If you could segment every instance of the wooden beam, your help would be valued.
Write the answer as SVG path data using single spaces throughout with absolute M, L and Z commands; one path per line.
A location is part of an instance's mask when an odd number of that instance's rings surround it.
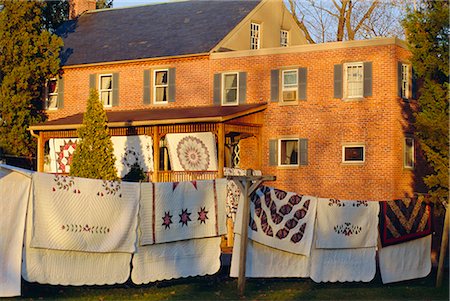
M 223 168 L 224 170 L 225 150 L 225 137 L 224 124 L 219 122 L 217 130 L 218 150 L 218 178 L 222 178 L 224 177 L 224 173 Z
M 159 126 L 154 126 L 153 133 L 153 152 L 154 166 L 154 170 L 152 176 L 152 181 L 154 182 L 158 182 L 159 167 L 160 147 L 159 148 L 160 143 Z
M 438 269 L 437 274 L 436 287 L 438 288 L 442 286 L 443 273 L 444 267 L 444 261 L 446 254 L 447 256 L 447 251 L 449 235 L 449 228 L 450 218 L 449 207 L 447 204 L 446 211 L 444 222 L 444 225 L 441 242 L 441 246 L 439 256 Z

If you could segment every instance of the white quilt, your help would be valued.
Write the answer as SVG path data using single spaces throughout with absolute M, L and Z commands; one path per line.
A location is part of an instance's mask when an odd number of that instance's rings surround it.
M 248 240 L 247 248 L 246 267 L 245 275 L 250 278 L 255 277 L 267 278 L 280 277 L 309 277 L 310 273 L 310 257 L 283 251 L 263 245 L 251 240 Z M 233 249 L 233 254 L 231 262 L 230 277 L 238 277 L 239 273 L 239 265 L 240 243 L 241 236 L 238 233 L 235 237 Z
M 217 156 L 215 136 L 212 132 L 203 132 L 199 133 L 187 133 L 167 134 L 166 139 L 168 147 L 171 166 L 172 170 L 177 171 L 203 171 L 201 170 L 209 171 L 213 171 L 217 170 Z
M 59 250 L 94 252 L 124 252 L 133 253 L 135 249 L 134 244 L 136 240 L 138 207 L 139 203 L 139 183 L 116 182 L 70 177 L 40 173 L 33 173 L 34 207 L 33 233 L 31 247 Z
M 31 236 L 31 230 L 33 226 L 33 204 L 30 200 L 28 208 L 25 241 L 23 252 L 22 277 L 29 282 L 37 282 L 42 284 L 61 285 L 100 285 L 122 283 L 126 282 L 130 275 L 130 270 L 131 254 L 127 253 L 102 253 L 80 252 L 55 250 L 35 248 L 30 248 Z
M 7 169 L 0 168 L 0 213 L 1 211 L 0 226 L 1 231 L 0 240 L 0 297 L 8 297 L 19 296 L 21 293 L 21 255 L 24 233 L 26 212 L 31 186 L 31 173 L 27 175 Z
M 373 247 L 377 246 L 378 230 L 378 220 L 379 206 L 378 202 L 362 201 L 344 201 L 332 199 L 327 199 L 319 198 L 317 208 L 316 241 L 316 248 L 329 249 L 354 248 Z
M 133 164 L 137 163 L 141 167 L 144 172 L 149 172 L 153 171 L 153 141 L 152 137 L 145 135 L 136 135 L 132 136 L 112 136 L 111 140 L 113 144 L 114 152 L 116 159 L 115 167 L 117 168 L 118 176 L 122 178 L 129 173 Z
M 313 237 L 316 212 L 317 197 L 299 195 L 292 192 L 287 192 L 273 188 L 264 186 L 260 186 L 252 196 L 250 203 L 250 219 L 248 233 L 249 238 L 261 244 L 287 252 L 309 256 Z M 242 205 L 238 210 L 237 219 L 234 233 L 241 234 L 242 214 Z
M 145 245 L 159 243 L 163 243 L 196 238 L 212 237 L 221 235 L 226 233 L 225 199 L 226 195 L 226 179 L 219 179 L 217 180 L 212 180 L 185 182 L 145 183 L 141 183 L 141 208 L 139 213 L 140 219 L 140 229 L 142 234 L 140 244 Z
M 150 282 L 180 278 L 182 277 L 210 275 L 216 273 L 220 267 L 220 256 L 221 252 L 220 245 L 221 237 L 215 237 L 213 238 L 192 239 L 190 240 L 173 242 L 169 243 L 144 246 L 138 246 L 138 251 L 133 255 L 131 278 L 134 284 L 145 284 Z
M 403 243 L 389 246 L 379 249 L 379 262 L 381 277 L 383 283 L 389 283 L 413 279 L 425 277 L 431 272 L 431 235 Z
M 79 138 L 55 138 L 49 140 L 49 144 L 50 150 L 49 154 L 50 156 L 50 172 L 55 173 L 70 173 L 70 166 L 72 162 L 73 158 L 73 154 L 76 148 Z

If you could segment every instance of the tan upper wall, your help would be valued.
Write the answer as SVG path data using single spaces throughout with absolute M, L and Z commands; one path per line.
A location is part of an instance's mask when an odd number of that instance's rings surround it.
M 295 22 L 291 14 L 285 6 L 282 0 L 263 0 L 255 9 L 252 13 L 251 13 L 232 31 L 225 38 L 216 48 L 216 50 L 222 48 L 233 50 L 246 50 L 250 49 L 250 25 L 252 22 L 260 24 L 261 28 L 261 44 L 260 48 L 267 48 L 280 47 L 280 30 L 285 30 L 289 32 L 289 46 L 308 44 L 303 33 Z

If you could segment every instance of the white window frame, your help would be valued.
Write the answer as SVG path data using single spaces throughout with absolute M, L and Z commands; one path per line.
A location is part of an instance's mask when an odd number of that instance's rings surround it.
M 282 103 L 296 103 L 294 102 L 298 101 L 298 84 L 299 78 L 298 69 L 285 69 L 287 70 L 282 70 L 281 83 L 281 96 L 280 98 Z M 290 87 L 285 87 L 285 82 L 284 84 L 285 79 L 284 75 L 288 72 L 295 72 L 296 76 L 296 83 L 295 85 L 291 84 Z M 291 91 L 296 91 L 296 95 L 294 100 L 284 100 L 284 92 L 288 92 Z
M 260 49 L 261 43 L 261 24 L 255 22 L 251 22 L 250 25 L 250 49 Z
M 222 89 L 221 94 L 221 102 L 222 106 L 234 106 L 239 104 L 239 72 L 229 72 L 225 73 L 222 73 L 221 85 Z M 231 102 L 229 103 L 225 102 L 226 98 L 226 92 L 225 83 L 225 79 L 226 75 L 236 75 L 237 80 L 236 83 L 237 87 L 236 88 L 236 100 L 235 102 Z
M 415 161 L 415 142 L 413 137 L 405 137 L 404 142 L 404 151 L 403 158 L 404 156 L 403 163 L 404 161 L 403 165 L 405 169 L 414 169 Z M 411 165 L 407 164 L 410 162 L 407 162 L 407 158 L 406 154 L 409 149 L 411 153 L 410 154 L 412 163 Z M 407 148 L 407 140 L 411 140 L 412 141 L 412 145 L 410 149 Z
M 45 88 L 45 106 L 44 104 L 45 110 L 57 110 L 58 108 L 58 99 L 57 99 L 59 91 L 58 90 L 58 78 L 54 77 L 56 78 L 51 78 L 46 81 Z M 49 82 L 52 81 L 56 81 L 56 93 L 49 93 Z M 51 96 L 56 96 L 56 102 L 55 107 L 49 107 L 49 100 Z
M 278 148 L 277 146 L 278 152 L 277 156 L 278 158 L 278 166 L 281 167 L 298 167 L 300 164 L 300 139 L 298 138 L 279 138 L 278 141 Z M 297 164 L 283 164 L 282 162 L 281 153 L 281 149 L 282 141 L 297 141 Z
M 290 31 L 281 29 L 280 32 L 280 47 L 288 47 L 289 45 L 289 32 Z
M 348 143 L 350 144 L 343 144 L 342 147 L 342 163 L 349 164 L 361 164 L 365 163 L 366 159 L 366 148 L 365 144 L 360 143 L 358 144 Z M 348 148 L 353 148 L 355 147 L 361 147 L 363 150 L 363 160 L 361 161 L 357 161 L 351 160 L 347 161 L 345 158 L 345 149 Z
M 402 68 L 401 81 L 402 84 L 401 89 L 401 94 L 403 99 L 409 99 L 410 97 L 410 73 L 409 68 L 411 67 L 407 64 L 402 64 Z
M 168 103 L 169 95 L 169 69 L 165 68 L 161 69 L 157 69 L 153 70 L 153 74 L 152 78 L 153 78 L 152 82 L 153 90 L 153 103 L 156 104 L 166 104 Z M 163 87 L 167 88 L 167 100 L 165 101 L 157 101 L 156 98 L 156 92 L 157 88 L 162 88 L 160 87 L 165 88 Z M 167 76 L 167 83 L 165 84 L 157 85 L 156 82 L 156 73 L 158 72 L 166 72 Z
M 98 90 L 99 92 L 99 97 L 102 102 L 104 107 L 112 107 L 113 95 L 113 75 L 111 74 L 100 74 L 98 78 L 99 80 L 98 84 L 99 88 Z M 109 89 L 102 89 L 102 77 L 111 77 L 111 88 Z M 110 92 L 111 97 L 110 98 L 110 102 L 109 104 L 105 104 L 103 101 L 102 96 L 102 92 Z
M 362 62 L 355 62 L 351 63 L 348 63 L 344 64 L 344 86 L 345 90 L 344 92 L 345 98 L 352 99 L 356 98 L 357 99 L 363 98 L 364 96 L 364 63 Z M 350 82 L 348 79 L 348 69 L 355 67 L 361 68 L 362 76 L 362 80 L 353 82 L 356 83 L 360 85 L 361 94 L 350 95 L 349 86 Z

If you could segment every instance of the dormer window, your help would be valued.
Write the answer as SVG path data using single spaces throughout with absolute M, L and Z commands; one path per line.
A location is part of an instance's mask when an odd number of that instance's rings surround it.
M 45 103 L 45 109 L 50 110 L 55 110 L 59 107 L 57 107 L 58 93 L 58 82 L 57 78 L 53 78 L 48 80 L 46 84 Z
M 288 47 L 288 40 L 289 32 L 285 30 L 280 30 L 280 46 L 283 47 Z
M 260 49 L 260 24 L 256 23 L 251 23 L 250 32 L 250 49 Z

